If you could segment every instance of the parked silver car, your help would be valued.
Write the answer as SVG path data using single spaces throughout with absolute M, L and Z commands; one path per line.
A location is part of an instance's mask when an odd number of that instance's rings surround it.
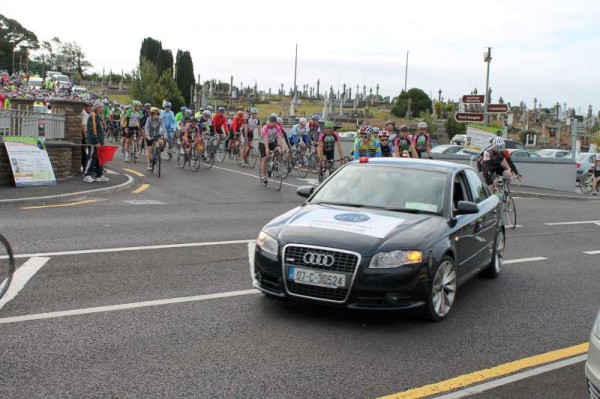
M 591 153 L 588 152 L 584 153 L 578 153 L 576 160 L 577 164 L 576 179 L 577 182 L 580 182 L 582 176 L 593 166 L 595 161 L 596 153 Z
M 591 334 L 586 364 L 585 365 L 585 373 L 587 378 L 589 394 L 589 398 L 600 398 L 600 311 L 594 323 Z
M 571 158 L 572 156 L 571 152 L 566 150 L 558 149 L 543 149 L 536 151 L 536 153 L 543 157 L 548 158 Z

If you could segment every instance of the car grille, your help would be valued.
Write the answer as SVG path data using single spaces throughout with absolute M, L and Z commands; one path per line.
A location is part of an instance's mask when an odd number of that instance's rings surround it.
M 317 248 L 292 246 L 288 246 L 285 250 L 284 257 L 285 264 L 288 265 L 293 264 L 293 265 L 307 268 L 323 270 L 335 272 L 354 273 L 358 262 L 358 256 L 351 253 L 341 252 Z M 315 265 L 308 265 L 304 263 L 303 258 L 307 252 L 322 255 L 334 255 L 334 263 L 331 267 Z
M 295 246 L 291 245 L 284 248 L 284 276 L 287 275 L 288 267 L 293 265 L 298 267 L 349 274 L 347 277 L 347 284 L 350 288 L 351 281 L 360 260 L 358 254 L 343 252 L 315 247 Z M 346 300 L 349 292 L 349 288 L 330 288 L 296 283 L 292 281 L 285 281 L 289 294 L 329 301 L 342 302 Z M 330 267 L 319 265 L 306 264 L 303 260 L 304 255 L 308 252 L 321 255 L 332 255 L 334 258 L 334 263 Z

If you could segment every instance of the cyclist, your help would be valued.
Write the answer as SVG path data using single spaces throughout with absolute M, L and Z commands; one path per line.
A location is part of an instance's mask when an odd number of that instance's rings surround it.
M 343 153 L 340 136 L 334 129 L 334 124 L 331 120 L 324 123 L 325 131 L 319 135 L 318 142 L 318 154 L 321 166 L 319 173 L 319 181 L 322 181 L 323 177 L 323 171 L 326 166 L 327 162 L 333 162 L 336 143 L 341 160 L 343 157 Z
M 244 165 L 247 165 L 248 163 L 247 159 L 249 151 L 252 146 L 253 139 L 254 135 L 254 130 L 260 126 L 260 121 L 257 116 L 258 114 L 258 109 L 254 108 L 250 108 L 250 116 L 246 118 L 246 123 L 244 129 L 244 134 L 246 141 L 243 151 L 243 157 L 242 157 Z
M 234 117 L 232 121 L 231 128 L 229 135 L 228 150 L 229 152 L 235 146 L 236 142 L 240 140 L 241 136 L 243 139 L 243 133 L 245 128 L 246 120 L 245 115 L 243 111 L 238 111 Z
M 319 122 L 319 118 L 317 114 L 313 114 L 311 118 L 311 121 L 308 122 L 308 128 L 310 137 L 313 144 L 317 143 L 318 141 L 319 134 L 321 133 L 321 130 Z
M 600 179 L 600 153 L 597 153 L 595 159 L 594 165 L 593 167 L 594 171 L 594 175 L 592 189 L 592 193 L 593 195 L 597 195 L 598 191 L 598 183 Z
M 160 117 L 163 123 L 166 133 L 166 138 L 170 143 L 173 139 L 173 134 L 175 130 L 176 125 L 175 116 L 171 108 L 171 103 L 165 100 L 164 105 L 164 109 L 160 111 Z M 169 157 L 173 157 L 172 156 L 169 149 Z
M 104 120 L 106 124 L 109 120 L 110 115 L 111 111 L 110 103 L 108 99 L 106 97 L 103 101 L 103 120 Z
M 267 151 L 281 152 L 285 145 L 282 132 L 280 127 L 277 123 L 277 117 L 272 115 L 268 118 L 268 121 L 262 129 L 260 135 L 258 147 L 261 158 L 260 173 L 260 178 L 264 185 L 267 183 L 266 171 L 267 163 Z
M 293 126 L 289 135 L 289 141 L 293 148 L 300 148 L 304 149 L 308 146 L 312 144 L 310 135 L 309 135 L 307 127 L 307 118 L 300 118 L 299 123 Z
M 227 119 L 225 115 L 224 116 L 225 108 L 223 107 L 218 107 L 212 121 L 214 128 L 215 132 L 219 135 L 218 145 L 221 141 L 225 139 L 225 135 L 229 133 L 229 129 L 227 123 Z
M 359 133 L 360 136 L 358 140 L 355 141 L 353 157 L 355 161 L 361 157 L 381 157 L 382 155 L 380 146 L 380 142 L 372 137 L 372 126 L 367 126 L 365 127 L 361 127 Z
M 409 154 L 409 158 L 412 154 L 412 158 L 417 158 L 416 150 L 413 150 L 411 143 L 411 139 L 408 134 L 408 127 L 405 125 L 400 125 L 399 132 L 394 141 L 394 153 L 396 157 L 401 157 L 405 150 Z
M 183 131 L 182 141 L 183 147 L 189 157 L 192 148 L 190 144 L 193 140 L 195 146 L 200 143 L 202 136 L 201 131 L 201 127 L 197 123 L 197 119 L 193 116 L 188 123 L 184 126 Z
M 125 117 L 123 121 L 123 125 L 125 126 L 125 135 L 124 144 L 125 158 L 125 162 L 130 162 L 129 148 L 131 144 L 131 140 L 134 134 L 139 134 L 141 119 L 144 116 L 141 110 L 142 106 L 141 102 L 134 100 L 133 103 L 133 107 L 126 112 Z
M 394 153 L 393 147 L 392 146 L 389 142 L 389 135 L 387 131 L 381 131 L 379 134 L 379 139 L 381 148 L 382 156 L 383 157 L 393 157 Z
M 214 126 L 212 125 L 211 116 L 212 116 L 211 111 L 207 110 L 202 111 L 202 115 L 201 119 L 197 122 L 199 127 L 201 132 L 206 133 L 207 133 L 211 136 L 214 136 L 215 130 L 214 131 Z
M 389 137 L 389 142 L 393 144 L 397 135 L 397 130 L 395 126 L 395 121 L 391 120 L 387 120 L 385 125 L 385 129 L 388 133 Z
M 495 176 L 501 176 L 508 179 L 513 173 L 519 177 L 521 177 L 514 163 L 512 162 L 509 151 L 506 150 L 504 141 L 502 137 L 495 137 L 492 141 L 492 145 L 484 152 L 483 163 L 485 179 L 491 192 L 493 192 L 493 185 Z
M 150 171 L 151 167 L 152 146 L 155 140 L 158 140 L 158 145 L 161 152 L 164 146 L 164 138 L 166 135 L 166 131 L 161 117 L 160 116 L 160 110 L 155 107 L 151 107 L 150 111 L 150 115 L 146 121 L 144 128 L 144 132 L 146 141 L 146 146 L 147 170 Z
M 187 110 L 188 109 L 184 106 L 180 108 L 180 112 L 178 112 L 175 116 L 175 121 L 178 126 L 181 119 L 182 119 L 184 115 Z
M 432 159 L 430 152 L 430 137 L 426 130 L 428 125 L 424 122 L 420 122 L 417 127 L 418 127 L 417 133 L 413 135 L 411 146 L 413 150 L 415 150 L 418 158 L 423 158 L 423 153 L 426 152 L 429 158 Z

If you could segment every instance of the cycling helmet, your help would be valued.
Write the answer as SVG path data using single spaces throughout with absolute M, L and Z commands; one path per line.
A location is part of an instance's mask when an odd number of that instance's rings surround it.
M 391 124 L 393 126 L 395 126 L 395 121 L 391 120 L 387 120 L 389 121 L 386 121 L 386 125 Z
M 365 135 L 367 134 L 365 126 L 361 126 L 359 130 L 359 134 L 361 135 Z
M 225 112 L 225 108 L 223 107 L 218 107 L 217 110 L 218 113 L 223 113 Z
M 505 149 L 505 145 L 504 140 L 502 137 L 496 137 L 492 140 L 492 144 L 496 149 L 500 150 L 504 150 Z
M 302 118 L 299 119 L 299 124 L 304 125 L 308 124 L 307 123 L 307 119 L 302 117 Z
M 270 115 L 268 121 L 271 122 L 277 122 L 277 117 L 273 115 Z
M 314 120 L 318 120 L 319 118 L 320 117 L 316 114 L 313 114 L 311 119 Z
M 243 111 L 238 111 L 237 114 L 237 116 L 241 118 L 241 117 L 245 117 L 243 116 L 245 115 Z
M 169 108 L 173 105 L 169 102 L 165 102 L 164 106 L 165 108 Z
M 373 133 L 377 135 L 379 135 L 379 134 L 381 131 L 381 129 L 377 127 L 373 127 Z
M 140 101 L 136 100 L 134 100 L 132 104 L 133 104 L 134 107 L 141 106 L 142 106 L 142 103 Z
M 107 99 L 105 99 L 102 101 L 104 105 L 109 104 L 109 100 Z
M 207 106 L 206 110 L 207 108 L 207 110 L 212 112 L 214 108 L 213 107 L 209 105 L 210 106 Z
M 144 104 L 144 108 L 145 108 L 147 109 L 152 107 L 150 103 L 146 103 Z
M 210 110 L 206 109 L 208 110 L 204 110 L 202 113 L 202 115 L 206 116 L 211 117 L 211 115 L 212 115 Z
M 387 131 L 381 131 L 379 134 L 379 138 L 389 138 L 389 135 Z
M 88 100 L 89 101 L 85 101 L 84 104 L 86 106 L 93 106 L 93 102 Z
M 150 113 L 151 111 L 151 113 L 160 114 L 160 109 L 159 109 L 156 107 L 151 107 Z
M 424 122 L 420 122 L 417 127 L 420 129 L 427 129 L 427 124 Z
M 331 129 L 329 128 L 333 129 L 334 125 L 332 121 L 328 121 L 326 122 L 325 123 L 325 128 L 327 129 Z
M 193 117 L 190 119 L 190 123 L 197 123 L 197 118 Z
M 277 120 L 276 118 L 278 124 L 281 124 L 279 125 L 283 124 L 284 120 L 283 122 L 283 118 L 279 117 L 277 117 Z
M 370 134 L 374 133 L 373 132 L 373 127 L 371 125 L 367 125 L 364 129 L 365 129 L 365 133 Z
M 183 113 L 187 116 L 192 115 L 192 110 L 190 109 L 185 109 L 187 110 Z
M 407 125 L 401 125 L 399 129 L 400 131 L 404 132 L 408 132 L 408 128 Z
M 258 112 L 258 109 L 254 108 L 251 108 L 250 111 L 250 113 L 255 114 L 259 113 Z

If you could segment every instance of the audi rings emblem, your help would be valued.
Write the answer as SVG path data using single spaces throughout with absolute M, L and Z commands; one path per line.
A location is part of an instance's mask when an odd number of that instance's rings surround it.
M 320 254 L 309 252 L 307 252 L 303 258 L 304 263 L 310 265 L 322 266 L 329 267 L 333 266 L 335 260 L 333 255 Z

